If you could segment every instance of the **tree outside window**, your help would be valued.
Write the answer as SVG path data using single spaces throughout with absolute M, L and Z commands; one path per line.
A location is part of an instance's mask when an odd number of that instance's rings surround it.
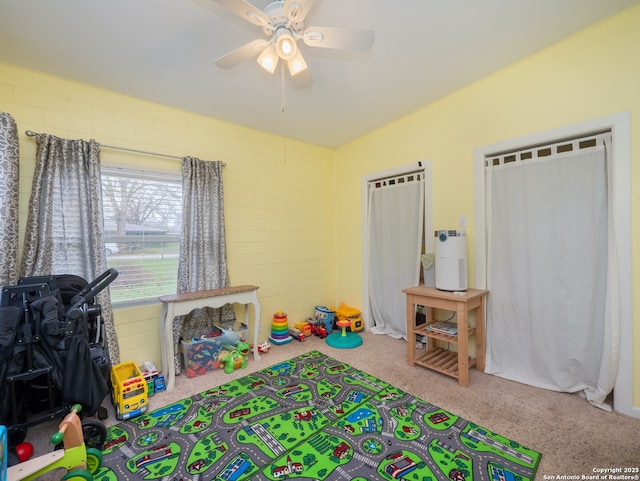
M 114 302 L 140 300 L 176 292 L 180 233 L 182 214 L 182 183 L 180 174 L 160 174 L 153 172 L 142 172 L 131 169 L 102 167 L 102 184 L 105 227 L 105 244 L 108 267 L 115 267 L 121 273 L 111 285 L 111 297 Z

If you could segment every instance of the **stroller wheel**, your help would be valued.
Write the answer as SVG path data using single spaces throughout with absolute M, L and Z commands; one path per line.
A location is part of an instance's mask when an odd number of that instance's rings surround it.
M 26 416 L 20 413 L 18 424 L 10 425 L 9 421 L 4 415 L 0 415 L 0 425 L 3 425 L 7 427 L 7 434 L 8 444 L 9 450 L 13 448 L 24 441 L 26 437 L 27 433 L 27 428 L 20 425 L 26 421 Z
M 21 443 L 25 440 L 27 433 L 27 428 L 17 427 L 13 426 L 9 431 L 8 436 L 8 447 L 14 447 Z
M 105 426 L 101 421 L 90 418 L 86 418 L 81 421 L 84 441 L 87 448 L 92 448 L 101 450 L 106 439 L 107 431 Z

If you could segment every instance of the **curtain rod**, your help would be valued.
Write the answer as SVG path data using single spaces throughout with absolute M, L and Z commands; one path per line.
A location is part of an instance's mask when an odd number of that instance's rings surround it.
M 155 156 L 157 156 L 181 160 L 184 158 L 182 157 L 166 154 L 158 153 L 147 151 L 128 148 L 123 147 L 100 144 L 102 147 L 111 149 L 124 151 Z M 37 133 L 26 129 L 25 134 L 30 137 L 41 135 Z M 226 163 L 222 161 L 222 166 L 226 168 Z

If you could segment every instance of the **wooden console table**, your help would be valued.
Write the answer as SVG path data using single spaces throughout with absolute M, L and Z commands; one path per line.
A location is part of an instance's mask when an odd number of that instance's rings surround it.
M 253 349 L 255 361 L 260 359 L 258 350 L 260 323 L 260 306 L 257 296 L 257 286 L 247 285 L 238 286 L 211 290 L 161 296 L 157 298 L 163 303 L 159 322 L 160 342 L 162 357 L 162 369 L 164 373 L 167 388 L 170 392 L 174 388 L 175 382 L 173 328 L 173 317 L 189 314 L 193 309 L 208 307 L 219 308 L 227 304 L 232 304 L 236 303 L 244 305 L 244 322 L 248 327 L 248 304 L 253 304 L 255 313 L 254 324 L 254 345 Z
M 457 295 L 452 292 L 444 291 L 429 287 L 419 286 L 401 290 L 406 293 L 407 303 L 407 337 L 408 363 L 411 367 L 416 364 L 435 370 L 458 379 L 459 385 L 465 387 L 469 386 L 469 368 L 474 365 L 478 371 L 483 372 L 485 365 L 485 297 L 488 291 L 475 289 L 469 289 L 462 295 Z M 441 309 L 455 312 L 457 316 L 457 335 L 449 335 L 427 329 L 427 326 L 436 322 L 433 315 L 434 309 Z M 426 336 L 427 340 L 427 349 L 426 353 L 416 356 L 415 340 L 417 335 Z M 418 305 L 424 306 L 426 310 L 426 324 L 416 325 L 416 309 Z M 469 336 L 475 333 L 476 359 L 470 359 L 468 355 L 468 348 Z M 436 340 L 457 344 L 458 352 L 449 351 L 436 346 Z M 475 310 L 475 328 L 470 328 L 468 324 L 468 313 Z

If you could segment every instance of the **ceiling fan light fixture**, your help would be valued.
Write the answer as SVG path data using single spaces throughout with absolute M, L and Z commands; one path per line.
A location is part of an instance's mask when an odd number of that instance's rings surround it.
M 315 0 L 263 0 L 267 5 L 261 10 L 251 3 L 255 0 L 212 0 L 231 12 L 257 26 L 261 26 L 264 36 L 238 48 L 215 60 L 214 64 L 220 68 L 231 68 L 243 61 L 258 56 L 257 61 L 262 68 L 273 74 L 280 63 L 284 83 L 285 63 L 291 76 L 297 76 L 296 84 L 300 86 L 304 80 L 311 81 L 311 76 L 301 50 L 297 42 L 301 40 L 306 46 L 328 49 L 364 52 L 370 49 L 375 40 L 374 31 L 336 27 L 313 26 L 305 28 L 307 14 L 310 12 Z
M 279 61 L 279 57 L 275 47 L 273 45 L 269 45 L 268 47 L 264 49 L 260 55 L 257 60 L 258 63 L 262 68 L 270 73 L 274 73 Z
M 301 72 L 307 69 L 308 67 L 300 51 L 297 51 L 296 55 L 291 59 L 287 61 L 287 64 L 290 74 L 292 77 Z
M 277 53 L 282 59 L 287 60 L 294 58 L 298 50 L 296 42 L 289 30 L 285 28 L 278 29 L 274 36 L 276 48 Z

